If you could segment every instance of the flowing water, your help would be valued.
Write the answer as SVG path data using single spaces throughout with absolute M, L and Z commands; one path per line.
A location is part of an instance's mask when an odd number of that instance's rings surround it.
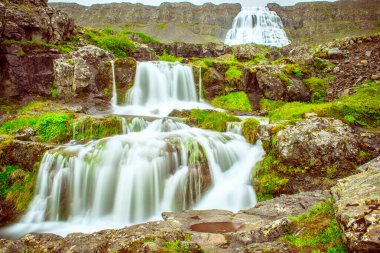
M 261 44 L 270 46 L 281 47 L 289 44 L 290 43 L 283 28 L 282 22 L 279 16 L 275 12 L 271 11 L 266 7 L 247 7 L 242 9 L 233 22 L 232 29 L 227 32 L 225 44 L 230 45 L 236 45 L 252 43 Z
M 265 155 L 260 142 L 251 146 L 241 135 L 241 123 L 229 123 L 227 131 L 223 133 L 195 128 L 169 118 L 164 117 L 149 121 L 139 116 L 122 120 L 123 134 L 89 142 L 82 145 L 64 145 L 47 152 L 42 160 L 37 179 L 34 198 L 27 212 L 18 223 L 1 231 L 2 235 L 15 238 L 30 232 L 46 232 L 64 235 L 74 232 L 91 232 L 108 228 L 118 228 L 128 225 L 159 219 L 163 211 L 179 211 L 187 209 L 225 209 L 235 211 L 251 207 L 256 203 L 255 193 L 250 182 L 252 167 Z M 135 87 L 128 93 L 129 110 L 134 106 L 141 107 L 154 105 L 158 107 L 172 100 L 193 105 L 197 99 L 191 68 L 183 65 L 170 65 L 166 63 L 138 63 Z

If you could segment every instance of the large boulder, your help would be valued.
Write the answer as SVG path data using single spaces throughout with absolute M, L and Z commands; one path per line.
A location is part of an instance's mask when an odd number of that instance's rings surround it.
M 355 162 L 358 156 L 360 143 L 359 138 L 353 129 L 339 120 L 328 118 L 313 117 L 304 120 L 294 125 L 287 126 L 277 134 L 277 143 L 275 147 L 276 152 L 281 160 L 286 163 L 290 163 L 294 166 L 300 166 L 306 168 L 326 168 L 339 165 L 339 167 L 347 166 L 346 170 L 353 166 L 350 162 Z
M 377 158 L 362 166 L 358 170 L 360 173 L 338 181 L 338 183 L 332 190 L 333 197 L 335 202 L 334 207 L 337 220 L 343 232 L 343 238 L 347 247 L 350 252 L 379 252 L 380 246 L 380 161 L 380 157 Z
M 199 44 L 195 44 L 180 42 L 174 42 L 176 43 L 164 44 L 152 44 L 149 46 L 153 47 L 157 54 L 161 55 L 165 52 L 169 53 L 178 57 L 183 57 L 187 58 L 194 57 L 202 57 L 200 58 L 209 57 L 217 57 L 228 53 L 232 53 L 231 48 L 223 44 L 213 43 Z
M 13 0 L 11 1 L 7 1 L 0 3 L 0 18 L 1 22 L 0 31 L 0 40 L 4 39 L 17 40 L 31 40 L 51 43 L 55 43 L 63 40 L 67 40 L 71 38 L 74 28 L 74 21 L 66 14 L 53 8 L 47 6 L 47 1 L 41 0 Z
M 102 91 L 106 88 L 112 87 L 112 67 L 111 65 L 112 55 L 97 47 L 89 44 L 88 46 L 82 47 L 75 51 L 67 55 L 63 55 L 60 59 L 55 60 L 54 64 L 55 74 L 55 85 L 57 89 L 59 97 L 69 97 L 81 95 L 85 96 L 94 95 L 100 95 Z

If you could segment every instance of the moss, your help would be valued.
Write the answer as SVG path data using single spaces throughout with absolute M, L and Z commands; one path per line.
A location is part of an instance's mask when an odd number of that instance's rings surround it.
M 146 44 L 153 43 L 157 43 L 155 44 L 161 43 L 161 42 L 144 33 L 140 32 L 135 32 L 127 29 L 123 29 L 125 30 L 120 31 L 120 34 L 131 35 L 129 34 L 136 35 L 141 38 L 142 43 Z
M 292 85 L 292 81 L 286 74 L 281 72 L 282 73 L 277 73 L 276 75 L 278 79 L 279 79 L 287 86 L 288 86 Z
M 317 58 L 313 58 L 313 67 L 317 70 L 322 71 L 332 66 L 332 64 L 330 62 L 322 60 L 323 59 Z
M 165 253 L 183 253 L 198 252 L 202 252 L 201 248 L 198 246 L 190 248 L 189 245 L 178 240 L 174 241 L 172 241 L 164 242 L 163 245 L 162 252 Z
M 22 45 L 31 45 L 40 46 L 44 47 L 57 49 L 60 53 L 68 53 L 72 52 L 74 48 L 73 45 L 68 43 L 60 45 L 53 44 L 35 41 L 21 40 L 22 41 L 9 40 L 5 40 L 0 43 L 7 45 L 17 44 Z
M 216 107 L 218 107 L 229 110 L 251 111 L 252 111 L 252 108 L 249 100 L 245 92 L 233 92 L 225 96 L 218 97 L 212 100 L 211 104 Z
M 327 92 L 326 91 L 329 85 L 328 82 L 323 79 L 316 77 L 310 77 L 312 78 L 304 79 L 303 81 L 310 90 L 311 92 L 311 102 L 316 103 L 324 102 L 325 97 L 327 96 Z
M 226 131 L 227 127 L 227 122 L 240 122 L 241 120 L 233 115 L 226 113 L 216 111 L 208 110 L 204 110 L 194 109 L 190 111 L 185 111 L 179 112 L 172 116 L 187 118 L 187 122 L 191 125 L 206 129 L 222 132 Z
M 42 108 L 47 108 L 45 107 L 52 103 L 50 102 L 52 101 L 34 101 L 32 102 L 26 106 L 21 108 L 22 109 L 17 110 L 18 115 L 19 114 L 23 114 L 27 113 L 31 111 L 37 111 Z
M 74 140 L 84 140 L 99 139 L 110 136 L 114 135 L 123 134 L 122 125 L 122 118 L 114 116 L 103 118 L 97 118 L 89 116 L 78 118 L 74 124 L 75 133 L 74 131 L 73 136 Z
M 6 165 L 0 173 L 0 199 L 4 199 L 6 196 L 9 190 L 11 181 L 10 178 L 11 174 L 16 170 L 19 169 L 19 166 Z
M 256 119 L 252 118 L 250 118 L 243 121 L 242 126 L 242 133 L 245 138 L 249 143 L 253 144 L 256 142 L 257 138 L 258 127 L 260 126 L 260 122 Z
M 167 53 L 165 49 L 163 53 L 160 57 L 159 55 L 158 57 L 161 61 L 174 62 L 182 62 L 183 58 L 184 57 L 177 57 Z
M 18 57 L 22 57 L 25 56 L 25 53 L 22 49 L 18 51 L 16 56 Z
M 236 67 L 238 66 L 232 66 L 226 71 L 225 76 L 226 80 L 230 83 L 235 83 L 239 81 L 242 76 L 242 72 Z
M 298 76 L 296 77 L 301 77 L 305 75 L 308 71 L 303 67 L 297 64 L 286 64 L 282 69 L 283 72 L 289 75 Z
M 347 252 L 342 241 L 342 235 L 334 215 L 333 204 L 332 199 L 328 199 L 312 207 L 308 212 L 307 212 L 295 217 L 289 217 L 294 222 L 291 229 L 292 233 L 284 236 L 280 240 L 289 244 L 293 249 L 293 250 L 302 252 L 306 250 L 314 252 Z

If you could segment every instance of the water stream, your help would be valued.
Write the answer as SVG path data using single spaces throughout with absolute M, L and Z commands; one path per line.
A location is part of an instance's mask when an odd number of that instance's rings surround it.
M 133 224 L 160 219 L 163 211 L 179 211 L 187 209 L 223 209 L 235 211 L 251 207 L 256 203 L 255 193 L 250 182 L 252 167 L 265 155 L 260 142 L 251 146 L 241 135 L 241 123 L 229 124 L 227 131 L 223 133 L 195 128 L 166 117 L 150 121 L 140 117 L 122 121 L 123 134 L 89 142 L 82 145 L 64 145 L 47 152 L 42 160 L 37 179 L 34 198 L 27 212 L 18 223 L 2 230 L 0 234 L 9 237 L 19 237 L 29 232 L 46 232 L 64 235 L 74 232 L 93 232 L 101 229 L 118 228 Z M 195 105 L 208 107 L 208 105 L 197 102 L 197 98 L 192 70 L 188 66 L 156 62 L 148 62 L 138 64 L 135 85 L 127 95 L 128 105 L 121 107 L 115 106 L 115 110 L 123 109 L 134 110 L 140 109 L 149 114 L 151 108 L 163 109 L 166 103 L 177 101 L 180 107 L 185 105 L 190 108 Z
M 279 16 L 275 12 L 271 11 L 266 7 L 247 7 L 242 9 L 233 22 L 232 29 L 228 31 L 225 41 L 225 44 L 230 45 L 236 45 L 252 43 L 261 44 L 270 46 L 281 47 L 289 44 L 290 43 L 284 30 L 282 22 Z

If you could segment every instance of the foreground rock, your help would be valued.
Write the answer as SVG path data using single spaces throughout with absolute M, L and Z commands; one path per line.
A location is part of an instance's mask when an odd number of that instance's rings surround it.
M 380 161 L 380 157 L 377 158 L 358 168 L 360 173 L 338 181 L 337 186 L 332 189 L 332 192 L 335 203 L 334 207 L 337 220 L 344 234 L 344 241 L 350 252 L 379 252 L 380 248 Z
M 268 247 L 278 250 L 286 249 L 285 245 L 273 240 L 287 233 L 287 227 L 292 223 L 286 216 L 297 215 L 304 212 L 309 208 L 328 197 L 328 191 L 305 192 L 297 195 L 285 195 L 270 201 L 260 203 L 255 207 L 235 214 L 229 211 L 219 210 L 195 211 L 187 211 L 179 213 L 163 213 L 164 221 L 152 222 L 133 226 L 118 230 L 106 230 L 91 234 L 71 234 L 64 238 L 50 234 L 29 234 L 16 241 L 0 240 L 1 252 L 12 252 L 12 253 L 29 251 L 54 252 L 160 252 L 165 242 L 173 242 L 178 240 L 192 248 L 191 252 L 202 252 L 199 247 L 208 252 L 240 252 L 245 250 L 252 252 L 263 250 Z

